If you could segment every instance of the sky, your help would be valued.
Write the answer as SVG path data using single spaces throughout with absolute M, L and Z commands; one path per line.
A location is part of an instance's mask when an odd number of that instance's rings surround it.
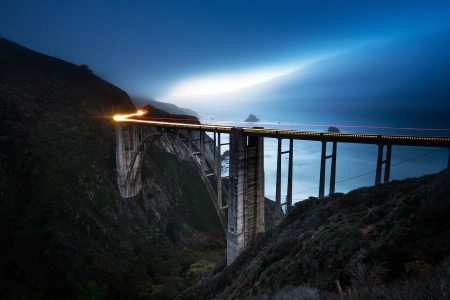
M 213 1 L 151 1 L 108 1 L 4 0 L 0 4 L 0 36 L 39 52 L 77 64 L 87 64 L 95 74 L 126 91 L 131 97 L 150 98 L 195 110 L 204 118 L 219 120 L 243 120 L 251 113 L 270 124 L 321 124 L 356 126 L 343 128 L 348 131 L 369 132 L 368 126 L 385 126 L 388 133 L 450 135 L 450 0 L 407 1 L 393 0 L 364 1 L 360 0 L 320 1 Z M 312 126 L 312 130 L 325 130 L 324 126 Z M 401 130 L 397 128 L 417 128 L 421 130 Z M 421 129 L 445 129 L 438 132 Z M 304 129 L 293 125 L 291 129 Z
M 31 49 L 78 64 L 87 64 L 96 74 L 126 91 L 129 95 L 187 106 L 207 115 L 236 113 L 236 103 L 243 107 L 258 107 L 266 110 L 275 103 L 281 116 L 287 111 L 323 112 L 325 106 L 332 113 L 343 106 L 355 111 L 354 116 L 368 110 L 377 113 L 387 105 L 392 112 L 407 107 L 442 112 L 441 106 L 448 108 L 450 69 L 450 1 L 239 1 L 82 1 L 48 1 L 7 0 L 0 3 L 0 35 Z

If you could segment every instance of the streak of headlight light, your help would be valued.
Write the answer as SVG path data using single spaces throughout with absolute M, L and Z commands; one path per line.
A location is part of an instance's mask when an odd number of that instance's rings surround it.
M 137 112 L 133 114 L 121 115 L 117 115 L 113 116 L 113 119 L 116 121 L 124 121 L 130 117 L 135 116 L 140 116 L 145 114 L 147 112 L 143 110 L 138 110 Z
M 174 89 L 171 96 L 178 97 L 213 94 L 219 93 L 236 91 L 243 88 L 248 87 L 268 81 L 275 78 L 289 74 L 301 69 L 303 66 L 296 65 L 295 66 L 280 68 L 270 68 L 232 73 L 219 74 L 191 79 L 181 83 L 177 86 Z
M 355 128 L 378 129 L 385 129 L 402 130 L 425 131 L 450 131 L 450 128 L 431 128 L 409 127 L 394 127 L 384 126 L 362 125 L 353 125 L 331 124 L 317 124 L 295 123 L 290 123 L 268 122 L 260 122 L 262 121 L 254 122 L 247 122 L 232 120 L 211 120 L 206 119 L 199 122 L 207 124 L 213 125 L 213 123 L 240 124 L 246 124 L 249 126 L 256 125 L 254 124 L 263 125 L 288 126 L 289 127 L 327 127 L 331 126 L 339 128 Z M 265 129 L 270 129 L 269 127 Z

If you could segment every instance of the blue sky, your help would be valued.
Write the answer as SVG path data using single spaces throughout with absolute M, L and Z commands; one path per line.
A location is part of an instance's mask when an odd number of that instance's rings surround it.
M 39 1 L 7 0 L 0 3 L 0 35 L 31 49 L 78 64 L 88 64 L 94 73 L 120 87 L 131 96 L 148 97 L 189 107 L 208 115 L 236 113 L 237 102 L 245 115 L 257 102 L 261 115 L 269 108 L 273 114 L 297 111 L 307 111 L 313 114 L 328 108 L 331 114 L 344 106 L 353 111 L 354 118 L 369 118 L 377 111 L 374 122 L 387 116 L 415 120 L 409 113 L 403 116 L 397 113 L 403 109 L 429 111 L 426 119 L 438 126 L 447 119 L 431 117 L 433 111 L 440 113 L 449 108 L 450 54 L 450 1 L 183 1 Z M 185 87 L 190 87 L 191 95 L 179 96 Z M 280 109 L 274 112 L 274 103 Z
M 263 121 L 296 123 L 428 128 L 450 129 L 450 1 L 347 0 L 333 1 L 169 1 L 96 1 L 2 0 L 0 4 L 0 36 L 39 52 L 77 64 L 86 64 L 99 76 L 123 89 L 131 96 L 150 98 L 191 108 L 206 116 L 243 121 L 252 112 Z M 294 192 L 302 199 L 317 192 L 308 190 L 317 186 L 319 148 L 316 144 L 300 144 L 294 156 L 302 182 L 296 182 Z M 350 148 L 343 145 L 338 148 L 338 181 L 374 170 L 375 155 L 369 151 L 358 147 Z M 442 151 L 411 163 L 393 170 L 392 179 L 398 179 L 441 170 L 446 165 L 447 151 Z M 274 195 L 274 166 L 272 144 L 267 140 L 266 195 Z M 338 182 L 337 191 L 345 191 L 363 185 L 373 185 L 373 173 L 356 181 Z M 393 161 L 399 161 L 422 155 L 425 149 L 394 150 Z M 450 131 L 419 131 L 388 129 L 390 133 L 450 135 Z M 368 132 L 362 127 L 348 127 L 353 132 Z M 327 130 L 323 126 L 305 128 L 315 130 Z

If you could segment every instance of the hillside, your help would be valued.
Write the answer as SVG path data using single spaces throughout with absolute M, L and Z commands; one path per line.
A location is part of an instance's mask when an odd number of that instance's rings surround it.
M 180 108 L 173 104 L 169 103 L 162 102 L 156 101 L 157 100 L 151 98 L 147 99 L 145 99 L 137 97 L 132 97 L 131 99 L 135 105 L 135 106 L 139 108 L 144 107 L 148 105 L 152 105 L 151 106 L 164 111 L 171 114 L 180 115 L 191 115 L 189 116 L 199 117 L 198 114 L 190 109 L 186 108 Z
M 0 296 L 5 299 L 174 299 L 179 292 L 195 282 L 196 274 L 204 268 L 213 265 L 224 254 L 225 244 L 224 234 L 209 196 L 192 164 L 155 145 L 150 151 L 142 171 L 143 192 L 134 198 L 122 199 L 116 186 L 115 137 L 115 125 L 111 117 L 115 113 L 135 112 L 135 108 L 125 92 L 98 77 L 86 66 L 79 66 L 35 52 L 4 39 L 0 39 L 0 231 Z
M 169 113 L 166 111 L 158 108 L 148 103 L 145 107 L 138 107 L 147 113 L 142 114 L 144 115 L 130 117 L 130 119 L 137 119 L 150 121 L 167 122 L 175 122 L 193 124 L 201 124 L 197 117 L 185 114 L 177 114 Z
M 265 233 L 243 252 L 233 264 L 227 267 L 224 262 L 203 274 L 201 282 L 182 293 L 178 299 L 343 299 L 421 299 L 448 299 L 450 290 L 450 169 L 438 174 L 392 182 L 378 186 L 361 188 L 345 194 L 335 194 L 322 200 L 311 198 L 298 203 L 280 225 Z

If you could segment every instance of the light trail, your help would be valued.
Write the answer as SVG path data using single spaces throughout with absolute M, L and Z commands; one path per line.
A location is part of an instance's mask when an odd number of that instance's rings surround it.
M 135 114 L 119 115 L 114 115 L 113 118 L 116 121 L 124 121 L 131 117 L 136 116 L 140 116 L 144 115 L 147 111 L 139 109 Z
M 450 131 L 450 129 L 439 128 L 435 129 L 427 128 L 402 128 L 383 126 L 342 125 L 320 124 L 281 123 L 269 122 L 257 122 L 223 121 L 233 124 L 245 124 L 246 126 L 239 127 L 250 133 L 267 136 L 295 136 L 296 139 L 315 140 L 321 140 L 325 137 L 333 136 L 333 138 L 340 142 L 355 142 L 355 139 L 359 139 L 361 143 L 366 143 L 371 144 L 380 143 L 382 139 L 386 139 L 390 145 L 407 145 L 414 146 L 418 143 L 428 142 L 439 143 L 447 143 L 450 137 L 444 136 L 436 136 L 432 137 L 428 136 L 384 134 L 369 133 L 363 134 L 357 133 L 310 131 L 306 131 L 290 129 L 284 129 L 257 127 L 249 127 L 252 125 L 275 124 L 281 126 L 295 126 L 316 127 L 332 126 L 344 128 L 366 128 L 406 130 L 431 130 Z M 229 132 L 235 125 L 223 125 L 204 123 L 199 122 L 197 118 L 188 119 L 172 118 L 157 118 L 149 116 L 144 116 L 147 112 L 143 110 L 138 110 L 136 114 L 116 115 L 113 117 L 116 122 L 121 122 L 152 123 L 159 126 L 166 126 L 174 127 L 193 128 L 208 131 L 220 131 Z M 177 121 L 179 122 L 167 122 L 167 120 Z M 184 124 L 178 121 L 185 121 Z M 215 120 L 216 123 L 221 121 Z
M 202 125 L 221 126 L 225 126 L 220 124 L 213 124 L 216 123 L 239 124 L 248 125 L 242 127 L 250 127 L 253 125 L 270 125 L 292 127 L 325 127 L 348 128 L 376 129 L 406 130 L 415 131 L 450 131 L 450 128 L 431 128 L 409 127 L 393 127 L 387 126 L 365 125 L 355 125 L 333 124 L 319 124 L 297 123 L 264 122 L 259 121 L 257 122 L 250 122 L 231 120 L 213 120 L 203 119 L 199 120 Z M 125 121 L 132 117 L 145 115 L 147 111 L 140 109 L 134 114 L 118 115 L 113 116 L 114 121 Z M 164 118 L 148 117 L 152 120 L 147 120 L 143 119 L 140 121 L 152 121 L 161 122 L 170 121 L 174 122 L 181 121 L 189 121 L 186 123 L 191 123 L 193 119 L 175 118 Z
M 262 121 L 254 122 L 250 122 L 230 120 L 209 120 L 205 119 L 199 121 L 203 124 L 212 125 L 216 122 L 232 124 L 244 124 L 248 126 L 255 125 L 271 125 L 291 127 L 331 127 L 329 126 L 340 128 L 353 128 L 376 129 L 383 129 L 400 130 L 423 131 L 450 131 L 450 128 L 431 128 L 409 127 L 393 127 L 387 126 L 365 125 L 354 125 L 332 124 L 319 124 L 297 123 L 291 123 L 269 122 L 260 122 Z M 219 126 L 221 124 L 216 124 Z

